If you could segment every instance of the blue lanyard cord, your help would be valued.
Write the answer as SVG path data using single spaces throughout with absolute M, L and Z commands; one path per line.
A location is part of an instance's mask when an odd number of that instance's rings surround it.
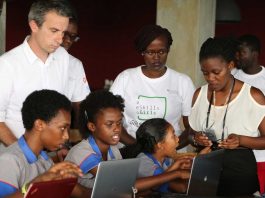
M 100 150 L 97 144 L 96 143 L 94 138 L 92 137 L 94 136 L 89 136 L 88 141 L 94 151 L 101 159 L 101 161 L 103 160 L 101 151 Z M 109 148 L 108 153 L 112 160 L 116 159 L 115 158 L 115 157 L 111 149 L 112 148 Z

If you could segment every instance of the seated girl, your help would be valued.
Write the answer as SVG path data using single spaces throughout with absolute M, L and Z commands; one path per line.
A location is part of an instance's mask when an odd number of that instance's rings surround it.
M 82 178 L 79 178 L 78 182 L 85 187 L 89 188 L 93 188 L 94 181 L 97 171 L 98 164 L 102 161 L 122 159 L 121 155 L 118 148 L 115 146 L 119 143 L 122 126 L 122 113 L 124 109 L 124 103 L 123 99 L 119 96 L 115 96 L 110 92 L 103 90 L 91 92 L 86 98 L 80 105 L 79 120 L 80 127 L 80 131 L 83 136 L 84 140 L 79 143 L 71 148 L 65 159 L 66 161 L 70 161 L 78 165 L 81 169 L 84 175 Z
M 150 190 L 162 192 L 167 192 L 171 191 L 180 192 L 185 192 L 187 187 L 187 183 L 190 176 L 190 170 L 192 157 L 187 156 L 179 157 L 177 161 L 172 160 L 176 155 L 176 147 L 178 146 L 179 138 L 175 134 L 173 126 L 164 119 L 160 118 L 155 118 L 146 121 L 142 124 L 141 124 L 136 133 L 137 144 L 130 148 L 131 157 L 136 156 L 141 159 L 139 170 L 138 178 L 135 186 L 138 191 L 143 191 Z

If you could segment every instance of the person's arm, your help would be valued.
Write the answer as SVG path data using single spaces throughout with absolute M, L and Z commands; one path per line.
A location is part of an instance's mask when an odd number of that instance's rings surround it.
M 248 148 L 253 149 L 265 149 L 265 116 L 260 123 L 258 128 L 260 133 L 260 136 L 258 137 L 252 137 L 243 135 L 231 134 L 228 137 L 228 138 L 221 142 L 219 145 L 221 148 L 232 149 L 239 147 L 239 146 Z M 253 87 L 251 87 L 251 94 L 254 100 L 261 105 L 265 106 L 265 97 L 261 91 L 260 90 Z
M 183 131 L 182 132 L 180 136 L 179 137 L 179 147 L 178 145 L 177 149 L 180 149 L 190 144 L 191 142 L 191 138 L 189 137 L 193 134 L 189 133 L 191 132 L 188 120 L 188 116 L 184 116 L 182 117 L 184 128 L 185 126 L 185 130 Z
M 131 145 L 136 143 L 136 139 L 134 138 L 129 134 L 128 133 L 124 127 L 122 127 L 122 130 L 120 138 L 120 142 L 121 142 L 126 145 Z
M 81 102 L 72 102 L 73 117 L 72 122 L 73 120 L 72 128 L 74 129 L 78 129 L 79 127 L 78 117 L 79 113 L 80 105 Z
M 17 139 L 13 134 L 11 130 L 8 128 L 4 122 L 0 122 L 0 142 L 4 143 L 6 147 L 7 146 L 8 146 L 15 142 Z
M 92 189 L 86 188 L 79 184 L 76 184 L 76 185 L 73 190 L 71 196 L 71 197 L 78 198 L 87 198 L 91 197 Z
M 154 188 L 163 184 L 171 181 L 177 178 L 182 179 L 189 179 L 190 175 L 190 171 L 184 170 L 176 171 L 166 172 L 159 175 L 154 176 L 150 176 L 141 178 L 138 178 L 135 183 L 135 187 L 138 191 L 138 192 L 150 190 L 150 189 Z
M 5 198 L 22 198 L 25 196 L 21 193 L 23 192 L 18 191 L 12 194 L 13 195 L 5 196 Z

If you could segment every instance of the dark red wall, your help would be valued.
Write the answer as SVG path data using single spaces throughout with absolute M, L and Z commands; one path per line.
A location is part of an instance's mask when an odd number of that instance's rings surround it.
M 103 87 L 105 78 L 113 79 L 123 70 L 129 67 L 134 67 L 142 63 L 142 59 L 140 55 L 138 55 L 134 49 L 133 42 L 136 33 L 144 24 L 155 24 L 156 16 L 156 0 L 82 0 L 72 0 L 72 2 L 76 8 L 79 16 L 79 29 L 81 40 L 71 48 L 70 53 L 77 57 L 83 62 L 89 83 L 92 89 L 98 89 Z M 20 44 L 29 32 L 27 21 L 27 16 L 32 0 L 10 0 L 7 4 L 7 43 L 6 48 L 8 50 Z
M 238 0 L 234 1 L 236 2 L 240 10 L 241 14 L 241 21 L 238 23 L 217 23 L 216 26 L 216 36 L 225 36 L 229 35 L 237 37 L 243 34 L 253 34 L 257 36 L 261 40 L 261 44 L 262 48 L 261 50 L 260 61 L 262 65 L 265 65 L 265 1 L 263 0 Z

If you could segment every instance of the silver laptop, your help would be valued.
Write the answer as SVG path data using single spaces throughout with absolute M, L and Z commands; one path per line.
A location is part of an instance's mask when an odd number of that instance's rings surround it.
M 191 170 L 191 175 L 189 181 L 187 190 L 186 194 L 174 193 L 162 193 L 161 198 L 179 197 L 194 196 L 199 197 L 212 196 L 216 196 L 217 189 L 222 168 L 224 149 L 220 149 L 220 150 L 213 151 L 210 153 L 202 155 L 198 155 L 198 156 L 194 158 Z
M 111 197 L 119 198 L 123 198 L 132 197 L 133 193 L 134 185 L 137 175 L 140 161 L 140 159 L 136 158 L 134 159 L 115 160 L 109 161 L 103 161 L 99 164 L 94 184 L 92 191 L 92 195 L 91 198 L 113 198 Z

